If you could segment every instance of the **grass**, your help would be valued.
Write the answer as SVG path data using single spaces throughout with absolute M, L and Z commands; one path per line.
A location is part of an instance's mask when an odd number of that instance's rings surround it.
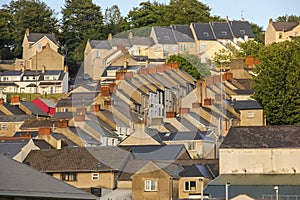
M 16 96 L 16 95 L 20 96 L 20 100 L 29 101 L 31 101 L 35 99 L 35 98 L 39 98 L 52 99 L 57 100 L 66 94 L 36 94 L 20 93 L 6 93 L 7 97 L 7 100 L 9 103 L 11 96 Z

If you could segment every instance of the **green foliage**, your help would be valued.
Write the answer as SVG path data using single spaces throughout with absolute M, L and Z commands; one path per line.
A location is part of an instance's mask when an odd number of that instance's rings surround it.
M 105 35 L 102 35 L 103 23 L 103 16 L 101 12 L 101 8 L 93 4 L 92 0 L 67 0 L 62 11 L 62 23 L 61 28 L 60 41 L 62 45 L 62 50 L 66 57 L 66 61 L 71 70 L 77 69 L 83 60 L 84 51 L 84 47 L 88 39 L 103 39 Z M 76 65 L 73 64 L 76 63 Z
M 252 56 L 253 57 L 258 58 L 260 54 L 260 49 L 261 49 L 265 46 L 261 43 L 260 43 L 251 40 L 246 42 L 240 45 L 241 49 L 235 56 L 235 57 L 240 58 L 244 58 L 248 56 Z
M 254 38 L 256 42 L 260 43 L 264 43 L 264 39 L 265 35 L 264 34 L 263 27 L 261 27 L 254 23 L 250 23 L 251 27 L 252 30 L 254 34 Z
M 140 2 L 139 7 L 135 7 L 130 11 L 129 12 L 126 18 L 126 21 L 130 24 L 130 28 L 137 28 L 151 26 L 167 25 L 168 23 L 167 24 L 168 19 L 164 17 L 164 16 L 167 11 L 167 6 L 163 4 L 161 4 L 155 1 L 152 3 L 149 1 L 145 2 Z
M 231 50 L 223 48 L 224 49 L 220 49 L 217 53 L 216 51 L 213 58 L 213 62 L 214 62 L 216 66 L 222 66 L 220 65 L 226 66 L 224 65 L 229 65 L 232 58 L 233 60 L 234 56 L 234 55 Z
M 3 9 L 0 11 L 1 15 L 0 19 L 1 23 L 7 22 L 7 25 L 3 27 L 0 24 L 0 32 L 5 32 L 5 38 L 8 43 L 7 45 L 11 51 L 14 51 L 15 57 L 21 57 L 22 49 L 22 44 L 26 28 L 30 28 L 30 32 L 45 33 L 57 33 L 57 20 L 54 15 L 54 11 L 49 8 L 45 3 L 39 0 L 18 0 L 16 1 L 11 1 L 9 5 L 5 5 Z M 11 31 L 9 33 L 6 31 Z
M 168 58 L 167 63 L 177 62 L 178 63 L 180 68 L 192 76 L 197 80 L 210 75 L 210 73 L 208 69 L 200 60 L 196 55 L 188 54 L 180 54 L 178 55 L 172 55 Z
M 110 32 L 113 36 L 114 35 L 123 31 L 127 25 L 125 20 L 124 19 L 121 15 L 121 12 L 118 6 L 117 5 L 113 5 L 111 8 L 107 8 L 105 11 L 104 22 L 105 20 L 105 30 L 107 36 Z
M 297 22 L 297 24 L 300 20 L 300 16 L 292 15 L 282 15 L 284 16 L 280 16 L 275 20 L 278 22 Z
M 7 99 L 9 102 L 12 96 L 16 96 L 16 95 L 20 96 L 20 99 L 23 99 L 27 101 L 31 101 L 35 99 L 36 98 L 44 98 L 53 99 L 57 101 L 59 99 L 65 95 L 66 94 L 37 94 L 21 93 L 6 93 L 7 95 Z
M 267 123 L 273 125 L 281 125 L 300 124 L 300 84 L 299 80 L 300 74 L 300 40 L 296 40 L 292 42 L 285 42 L 266 46 L 260 49 L 259 55 L 259 59 L 261 63 L 256 69 L 257 76 L 254 79 L 253 89 L 255 90 L 254 98 L 259 101 L 264 108 L 267 116 Z
M 207 5 L 202 3 L 197 0 L 170 0 L 170 1 L 166 15 L 167 17 L 165 18 L 170 19 L 170 24 L 189 24 L 193 22 L 209 22 L 211 18 L 210 13 L 210 9 Z

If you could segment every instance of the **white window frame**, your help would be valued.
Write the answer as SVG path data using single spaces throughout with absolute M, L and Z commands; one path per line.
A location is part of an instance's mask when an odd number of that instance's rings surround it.
M 92 181 L 98 181 L 99 179 L 99 173 L 92 173 L 91 176 Z
M 7 130 L 7 124 L 1 124 L 1 130 Z
M 156 180 L 145 180 L 144 183 L 144 190 L 148 192 L 153 192 L 158 190 L 158 181 Z
M 247 114 L 247 118 L 254 118 L 255 117 L 255 113 L 252 111 L 248 111 Z
M 184 191 L 196 191 L 196 181 L 192 180 L 188 181 L 184 181 Z M 193 189 L 191 186 L 191 182 L 195 182 L 193 183 L 195 184 Z

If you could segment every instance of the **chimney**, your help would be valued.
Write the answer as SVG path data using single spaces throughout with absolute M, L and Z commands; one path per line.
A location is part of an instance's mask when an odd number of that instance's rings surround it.
M 57 128 L 67 128 L 68 126 L 68 120 L 64 119 L 62 119 L 58 121 L 57 124 Z
M 90 111 L 93 112 L 99 112 L 101 107 L 101 105 L 97 104 L 93 105 L 90 106 Z
M 25 34 L 27 35 L 25 36 L 29 36 L 30 33 L 29 28 L 26 28 Z
M 43 65 L 42 68 L 42 74 L 44 74 L 46 69 L 45 65 Z
M 212 104 L 212 99 L 210 98 L 205 98 L 204 101 L 204 105 L 207 106 L 213 105 Z
M 190 111 L 190 109 L 188 108 L 179 108 L 179 114 L 181 115 L 188 114 Z
M 20 103 L 20 96 L 18 95 L 15 95 L 11 96 L 10 100 L 10 104 L 15 105 Z
M 4 101 L 4 99 L 2 98 L 0 98 L 0 105 L 3 105 Z
M 108 35 L 108 40 L 112 40 L 112 34 L 110 32 Z
M 166 118 L 175 118 L 176 117 L 176 113 L 173 111 L 167 111 L 166 114 Z
M 199 102 L 196 102 L 192 103 L 192 108 L 200 108 L 202 104 Z
M 64 71 L 65 73 L 68 72 L 68 66 L 66 64 L 64 67 Z
M 84 114 L 85 116 L 86 112 L 86 108 L 84 107 L 79 107 L 76 109 L 76 113 L 79 114 Z
M 132 39 L 134 36 L 132 32 L 130 32 L 128 36 L 129 39 Z
M 100 88 L 100 92 L 101 96 L 109 96 L 110 94 L 110 88 L 107 86 L 103 86 Z
M 51 128 L 49 127 L 40 127 L 38 130 L 38 135 L 41 136 L 50 135 L 51 133 Z
M 85 115 L 83 114 L 79 114 L 77 113 L 74 117 L 74 121 L 77 122 L 83 122 L 85 119 Z
M 22 72 L 24 72 L 26 68 L 25 66 L 22 66 L 21 69 Z
M 272 18 L 269 19 L 269 24 L 272 24 L 273 22 Z

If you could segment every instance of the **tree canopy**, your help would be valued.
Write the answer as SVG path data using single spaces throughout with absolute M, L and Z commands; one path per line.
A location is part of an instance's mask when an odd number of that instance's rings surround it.
M 74 68 L 79 66 L 83 60 L 84 49 L 88 39 L 100 39 L 104 37 L 101 33 L 102 33 L 103 23 L 103 17 L 100 6 L 95 5 L 91 0 L 66 0 L 64 7 L 62 9 L 62 17 L 61 32 L 59 36 L 62 47 L 63 52 L 66 57 L 66 63 Z M 71 70 L 77 70 L 71 68 Z
M 9 5 L 5 5 L 0 12 L 1 17 L 0 23 L 4 23 L 7 22 L 7 25 L 3 27 L 0 25 L 0 32 L 4 32 L 5 41 L 12 42 L 12 44 L 9 44 L 10 48 L 15 57 L 20 57 L 22 53 L 22 43 L 26 29 L 26 28 L 30 28 L 30 32 L 45 33 L 57 33 L 57 22 L 54 11 L 43 2 L 39 0 L 17 0 L 15 1 L 11 1 Z M 11 32 L 6 32 L 9 30 Z
M 259 101 L 265 110 L 268 124 L 275 125 L 279 125 L 300 124 L 300 84 L 299 80 L 300 74 L 300 39 L 290 42 L 288 41 L 281 43 L 265 46 L 259 50 L 259 55 L 260 65 L 256 69 L 257 76 L 254 79 L 254 87 L 255 93 L 254 98 Z
M 197 80 L 210 75 L 209 69 L 203 64 L 197 55 L 187 54 L 180 54 L 176 55 L 172 55 L 168 58 L 167 63 L 177 62 L 178 63 L 180 68 L 192 76 Z

